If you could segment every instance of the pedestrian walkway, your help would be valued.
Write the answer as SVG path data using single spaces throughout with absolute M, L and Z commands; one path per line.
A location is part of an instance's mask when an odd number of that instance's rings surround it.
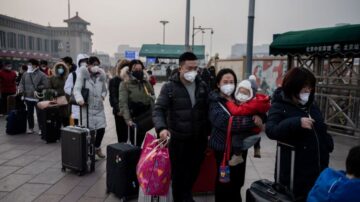
M 26 134 L 11 136 L 5 134 L 6 117 L 0 117 L 0 201 L 19 202 L 34 201 L 38 202 L 77 201 L 95 202 L 106 201 L 106 202 L 119 201 L 115 196 L 106 194 L 106 160 L 100 160 L 96 162 L 96 167 L 95 172 L 81 177 L 69 171 L 65 173 L 61 172 L 61 151 L 59 143 L 47 144 L 36 134 Z M 262 178 L 273 179 L 275 152 L 275 142 L 263 136 L 261 144 L 261 159 L 253 158 L 253 149 L 249 150 L 246 169 L 246 181 L 241 193 L 244 199 L 246 189 L 254 181 Z M 335 149 L 331 156 L 330 166 L 337 169 L 345 169 L 345 160 L 348 151 L 353 145 L 360 144 L 358 140 L 336 136 L 335 138 Z M 114 121 L 108 98 L 105 101 L 106 116 L 108 124 L 102 145 L 103 150 L 106 151 L 106 145 L 117 142 Z M 194 199 L 199 202 L 214 201 L 213 195 L 197 196 Z M 156 94 L 158 94 L 162 85 L 158 83 L 155 87 Z

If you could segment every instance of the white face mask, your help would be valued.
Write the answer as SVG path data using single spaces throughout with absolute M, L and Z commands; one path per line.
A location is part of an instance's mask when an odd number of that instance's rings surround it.
M 90 68 L 90 71 L 93 73 L 98 73 L 100 69 L 99 66 L 94 66 Z
M 300 104 L 304 105 L 308 102 L 310 94 L 311 93 L 300 93 L 299 96 L 300 97 L 299 102 Z
M 192 83 L 192 81 L 193 83 L 197 75 L 197 71 L 190 71 L 185 73 L 184 74 L 184 78 L 188 81 Z
M 220 88 L 221 92 L 228 96 L 229 96 L 234 92 L 235 86 L 234 84 L 224 84 L 226 85 L 222 85 Z
M 239 93 L 235 96 L 236 100 L 237 100 L 241 102 L 245 102 L 249 100 L 250 100 L 250 96 L 247 95 L 242 93 Z
M 33 66 L 31 65 L 26 66 L 28 67 L 27 73 L 28 72 L 33 72 Z
M 86 62 L 82 62 L 81 64 L 80 62 L 80 67 L 81 67 L 85 66 L 86 68 L 87 63 Z

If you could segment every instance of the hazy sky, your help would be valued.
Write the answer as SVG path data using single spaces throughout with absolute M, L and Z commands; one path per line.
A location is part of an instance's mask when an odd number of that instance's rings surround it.
M 166 44 L 184 44 L 185 38 L 185 14 L 186 0 L 71 0 L 71 17 L 77 10 L 82 18 L 91 23 L 89 30 L 93 32 L 93 50 L 104 51 L 112 56 L 119 44 L 128 44 L 132 46 L 140 46 L 146 43 L 162 43 L 162 25 L 158 22 L 163 19 L 170 21 L 166 26 Z M 333 26 L 337 23 L 343 23 L 360 24 L 360 0 L 256 0 L 255 17 L 254 44 L 271 43 L 273 34 L 289 31 Z M 219 52 L 221 57 L 230 56 L 231 46 L 236 43 L 245 43 L 247 35 L 248 0 L 191 0 L 191 15 L 196 17 L 196 25 L 214 28 L 215 32 L 213 36 L 213 54 Z M 0 0 L 0 13 L 13 17 L 28 20 L 45 26 L 49 23 L 53 26 L 65 26 L 63 20 L 67 18 L 67 0 Z M 209 49 L 210 39 L 210 33 L 205 33 L 204 42 Z M 201 32 L 195 37 L 195 44 L 201 44 Z

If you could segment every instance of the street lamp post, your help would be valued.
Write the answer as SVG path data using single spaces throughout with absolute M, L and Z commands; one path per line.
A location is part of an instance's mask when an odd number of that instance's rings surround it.
M 254 26 L 255 8 L 255 0 L 249 0 L 249 8 L 248 23 L 248 27 L 247 44 L 247 48 L 246 67 L 246 78 L 247 78 L 251 75 L 252 71 L 253 45 L 253 38 Z
M 191 51 L 189 44 L 189 40 L 190 28 L 190 0 L 187 0 L 186 3 L 186 17 L 185 38 L 185 45 L 186 51 Z
M 212 54 L 212 44 L 213 40 L 212 42 L 214 31 L 214 29 L 210 27 L 200 27 L 202 26 L 197 27 L 193 26 L 195 25 L 195 19 L 193 19 L 193 23 L 192 38 L 192 51 L 194 48 L 194 41 L 195 35 L 201 31 L 202 33 L 203 34 L 204 34 L 206 30 L 210 30 L 211 35 L 210 44 L 210 58 Z M 203 39 L 203 35 L 202 38 L 202 44 L 204 44 Z M 197 29 L 197 33 L 196 31 Z
M 169 24 L 169 21 L 163 20 L 161 20 L 160 23 L 163 24 L 163 44 L 165 44 L 165 26 L 168 22 Z

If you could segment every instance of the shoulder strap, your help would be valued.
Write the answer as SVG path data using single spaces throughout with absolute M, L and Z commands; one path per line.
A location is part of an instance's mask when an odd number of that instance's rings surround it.
M 34 88 L 35 89 L 36 89 L 35 85 L 33 81 L 32 74 L 29 74 L 30 79 L 32 84 Z
M 77 75 L 75 71 L 74 71 L 72 72 L 73 78 L 73 84 L 74 86 L 76 81 Z
M 222 102 L 218 102 L 218 103 L 223 110 L 231 117 L 231 116 L 230 112 L 225 108 L 227 107 L 222 106 L 224 105 L 220 103 Z

